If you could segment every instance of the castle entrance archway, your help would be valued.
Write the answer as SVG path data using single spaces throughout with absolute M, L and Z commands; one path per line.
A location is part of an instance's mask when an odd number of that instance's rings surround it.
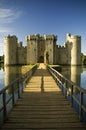
M 44 63 L 44 56 L 40 56 L 39 59 L 39 63 Z

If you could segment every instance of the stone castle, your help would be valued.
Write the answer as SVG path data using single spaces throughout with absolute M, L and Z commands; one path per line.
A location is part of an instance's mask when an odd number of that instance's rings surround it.
M 4 60 L 5 65 L 17 65 L 30 64 L 41 63 L 41 62 L 49 64 L 69 65 L 81 65 L 81 36 L 68 34 L 66 36 L 66 43 L 65 41 L 64 46 L 60 46 L 56 44 L 57 38 L 57 36 L 53 35 L 47 35 L 41 36 L 38 34 L 34 35 L 29 35 L 26 37 L 27 45 L 25 48 L 22 44 L 22 42 L 18 43 L 18 40 L 16 36 L 10 36 L 10 35 L 5 37 L 4 39 L 5 47 L 4 51 L 5 57 L 5 62 Z

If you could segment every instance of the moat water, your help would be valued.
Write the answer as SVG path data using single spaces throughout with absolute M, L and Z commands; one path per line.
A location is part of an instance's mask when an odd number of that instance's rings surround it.
M 77 85 L 82 88 L 86 89 L 86 67 L 78 66 L 70 66 L 72 67 L 68 66 L 63 66 L 61 72 L 59 73 L 62 73 L 65 77 L 71 81 L 72 81 Z
M 86 89 L 86 67 L 79 67 L 81 66 L 75 67 L 76 66 L 70 67 L 66 66 L 62 66 L 62 69 L 60 73 L 62 73 L 64 76 L 78 85 L 83 88 Z M 3 69 L 4 68 L 0 68 L 0 89 L 4 88 L 6 86 L 13 80 L 18 77 L 21 73 L 21 67 L 17 66 L 13 67 L 7 67 Z

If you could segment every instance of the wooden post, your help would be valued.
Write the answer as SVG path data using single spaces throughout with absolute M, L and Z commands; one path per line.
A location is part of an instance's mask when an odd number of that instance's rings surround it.
M 5 122 L 7 117 L 7 113 L 6 104 L 6 91 L 4 91 L 3 96 L 3 122 Z
M 13 107 L 15 103 L 14 96 L 15 96 L 14 93 L 14 83 L 12 86 L 12 103 Z
M 73 107 L 73 84 L 71 87 L 71 104 Z
M 79 111 L 79 115 L 80 121 L 82 121 L 83 115 L 82 104 L 83 106 L 83 93 L 84 92 L 80 91 L 80 102 Z
M 64 89 L 62 81 L 62 77 L 60 76 L 61 85 L 63 94 L 64 96 Z
M 21 76 L 19 80 L 21 89 L 21 93 L 23 93 L 23 76 Z
M 65 98 L 67 98 L 67 80 L 65 80 Z
M 18 98 L 20 98 L 20 92 L 19 83 L 19 79 L 17 82 L 18 94 Z

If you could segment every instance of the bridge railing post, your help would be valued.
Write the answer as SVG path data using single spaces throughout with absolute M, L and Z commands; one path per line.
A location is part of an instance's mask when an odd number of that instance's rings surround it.
M 83 113 L 82 104 L 83 106 L 83 93 L 84 92 L 80 91 L 80 102 L 79 111 L 79 115 L 80 121 L 82 121 Z
M 23 93 L 23 79 L 24 78 L 20 77 L 19 84 L 21 87 L 21 93 Z
M 20 98 L 20 78 L 17 83 L 18 84 L 17 89 L 18 87 L 18 98 Z
M 67 96 L 67 82 L 66 78 L 64 83 L 65 89 L 65 99 Z
M 71 89 L 71 104 L 73 107 L 73 90 L 74 86 L 72 84 Z
M 64 93 L 64 89 L 62 81 L 62 76 L 60 74 L 60 83 L 62 90 L 63 95 Z
M 7 121 L 6 120 L 7 114 L 6 101 L 6 92 L 3 92 L 3 122 Z
M 12 105 L 13 107 L 15 103 L 15 99 L 14 90 L 14 84 L 12 84 Z

